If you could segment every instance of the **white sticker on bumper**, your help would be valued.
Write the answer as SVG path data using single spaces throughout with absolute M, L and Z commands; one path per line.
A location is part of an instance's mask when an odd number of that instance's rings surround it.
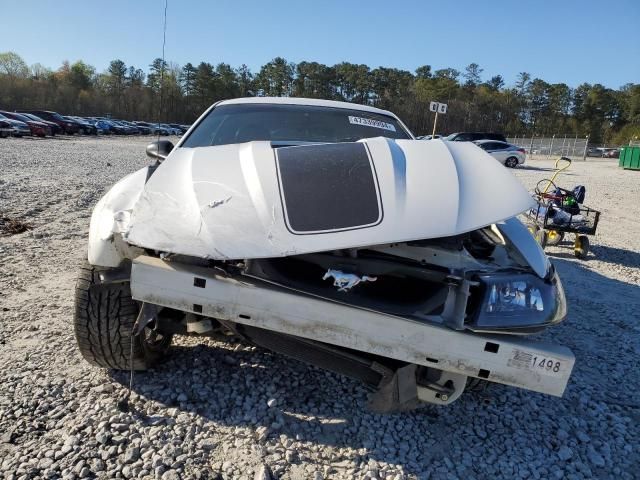
M 543 356 L 534 354 L 518 349 L 514 349 L 511 356 L 508 361 L 508 366 L 537 372 L 541 374 L 553 376 L 562 376 L 566 367 L 563 361 L 553 357 L 545 355 Z

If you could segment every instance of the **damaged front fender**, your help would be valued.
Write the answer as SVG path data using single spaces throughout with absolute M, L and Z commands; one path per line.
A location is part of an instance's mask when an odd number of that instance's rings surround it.
M 123 238 L 129 227 L 133 207 L 138 200 L 148 179 L 150 167 L 146 167 L 127 176 L 114 185 L 96 205 L 91 216 L 88 247 L 88 260 L 91 265 L 109 267 L 118 267 L 125 258 L 132 259 L 140 253 L 142 249 L 129 245 Z
M 514 217 L 497 223 L 496 227 L 502 235 L 511 254 L 522 259 L 522 263 L 530 266 L 539 277 L 545 278 L 550 268 L 550 262 L 540 245 L 533 237 L 525 225 L 518 219 Z

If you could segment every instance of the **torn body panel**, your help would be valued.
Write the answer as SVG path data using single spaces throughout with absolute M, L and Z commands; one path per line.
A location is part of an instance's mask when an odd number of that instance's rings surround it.
M 114 185 L 101 199 L 94 208 L 91 218 L 89 234 L 88 251 L 89 264 L 107 267 L 118 267 L 124 259 L 132 259 L 143 251 L 126 242 L 123 238 L 129 227 L 133 208 L 142 193 L 149 174 L 149 167 L 145 167 L 127 176 Z
M 162 261 L 151 257 L 141 256 L 134 261 L 132 272 L 132 297 L 137 300 L 259 328 L 318 341 L 427 367 L 434 367 L 445 372 L 484 379 L 558 396 L 562 395 L 573 367 L 574 357 L 568 348 L 516 337 L 481 335 L 455 331 L 445 327 L 319 299 L 245 280 L 221 276 L 206 268 Z M 552 369 L 535 367 L 534 359 L 553 359 Z M 199 286 L 194 285 L 194 278 L 206 280 Z
M 274 149 L 268 141 L 223 146 L 175 149 L 149 180 L 133 210 L 126 241 L 144 248 L 219 260 L 281 257 L 296 254 L 457 235 L 512 217 L 530 207 L 532 200 L 520 183 L 505 169 L 471 144 L 387 139 L 380 137 L 353 143 L 296 146 Z M 348 165 L 345 160 L 356 158 Z
M 547 273 L 550 266 L 550 262 L 539 243 L 532 236 L 525 225 L 516 218 L 511 218 L 502 222 L 498 222 L 495 226 L 502 236 L 508 249 L 512 256 L 520 259 L 522 264 L 528 264 L 540 278 L 544 277 Z

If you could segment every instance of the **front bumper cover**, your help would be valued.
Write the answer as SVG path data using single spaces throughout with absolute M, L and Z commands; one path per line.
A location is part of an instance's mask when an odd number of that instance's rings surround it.
M 140 256 L 133 261 L 131 280 L 132 296 L 135 300 L 314 340 L 419 365 L 562 397 L 576 359 L 567 347 L 512 336 L 484 335 L 453 330 L 446 327 L 354 307 L 294 292 L 249 279 L 239 279 L 218 275 L 213 269 L 165 261 L 154 257 Z

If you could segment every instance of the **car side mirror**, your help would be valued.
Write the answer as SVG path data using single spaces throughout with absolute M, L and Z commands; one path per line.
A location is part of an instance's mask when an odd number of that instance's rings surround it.
M 156 160 L 162 162 L 169 154 L 173 150 L 174 146 L 172 142 L 167 140 L 162 140 L 154 142 L 147 145 L 146 150 L 146 155 Z

